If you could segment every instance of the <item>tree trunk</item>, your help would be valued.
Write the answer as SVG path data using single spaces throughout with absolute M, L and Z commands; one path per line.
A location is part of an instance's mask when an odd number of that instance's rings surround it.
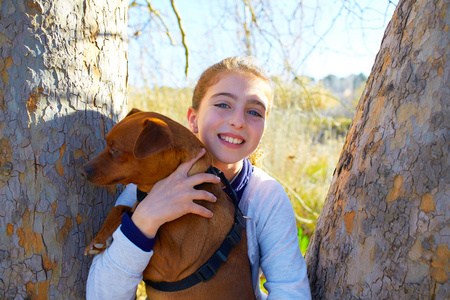
M 0 1 L 0 193 L 0 299 L 62 299 L 85 298 L 85 286 L 90 258 L 83 255 L 84 248 L 98 230 L 114 200 L 115 190 L 95 187 L 82 179 L 77 169 L 104 147 L 104 135 L 126 110 L 126 33 L 127 1 L 115 0 L 33 0 L 19 1 Z
M 306 255 L 309 276 L 313 297 L 317 299 L 447 299 L 450 294 L 449 276 L 450 212 L 449 208 L 450 188 L 449 150 L 450 128 L 449 50 L 449 2 L 444 0 L 436 1 L 419 0 L 415 1 L 400 1 L 385 34 L 381 47 L 352 123 L 313 237 Z

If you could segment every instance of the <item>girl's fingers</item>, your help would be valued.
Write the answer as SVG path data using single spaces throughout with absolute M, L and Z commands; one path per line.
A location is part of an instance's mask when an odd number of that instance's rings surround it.
M 194 200 L 205 200 L 211 202 L 216 202 L 217 199 L 215 195 L 204 190 L 197 190 L 193 195 Z
M 197 156 L 181 164 L 180 165 L 175 172 L 179 171 L 185 174 L 187 174 L 191 168 L 206 152 L 206 151 L 203 147 L 198 154 L 197 155 Z
M 212 174 L 202 173 L 200 173 L 189 177 L 188 181 L 187 182 L 191 187 L 196 186 L 203 183 L 218 183 L 220 182 L 220 178 Z M 178 167 L 174 173 L 171 173 L 175 176 L 179 175 L 186 176 L 189 171 L 192 167 L 206 152 L 206 151 L 203 147 L 199 153 L 198 153 L 196 157 L 192 158 L 192 159 L 181 164 Z
M 194 186 L 201 185 L 199 184 L 206 183 L 218 183 L 222 180 L 220 178 L 215 175 L 206 173 L 198 173 L 198 174 L 191 176 L 187 179 L 189 183 L 189 185 Z
M 194 203 L 194 206 L 191 207 L 191 213 L 199 215 L 206 218 L 210 218 L 213 217 L 213 213 L 209 210 L 202 206 Z

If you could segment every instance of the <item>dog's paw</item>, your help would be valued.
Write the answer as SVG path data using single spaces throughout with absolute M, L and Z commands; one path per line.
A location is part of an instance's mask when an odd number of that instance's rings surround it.
M 97 242 L 93 241 L 85 248 L 84 255 L 94 255 L 98 254 L 102 252 L 111 245 L 112 241 L 112 237 L 109 237 L 106 241 L 106 243 Z
M 103 244 L 99 243 L 96 243 L 92 242 L 85 248 L 84 255 L 93 255 L 98 254 L 105 250 L 106 248 L 103 247 Z

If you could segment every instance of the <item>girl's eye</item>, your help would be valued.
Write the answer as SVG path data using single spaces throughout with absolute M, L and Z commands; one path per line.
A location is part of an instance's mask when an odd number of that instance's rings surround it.
M 224 103 L 219 103 L 214 105 L 217 107 L 222 108 L 229 108 L 230 106 L 228 104 Z
M 259 117 L 262 117 L 262 115 L 256 111 L 251 110 L 247 112 L 249 113 L 248 114 Z

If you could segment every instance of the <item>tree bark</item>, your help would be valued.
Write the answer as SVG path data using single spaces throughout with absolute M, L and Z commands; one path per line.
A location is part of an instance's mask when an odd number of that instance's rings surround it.
M 126 30 L 127 2 L 119 0 L 21 0 L 17 1 L 0 1 L 0 189 L 0 299 L 62 299 L 85 298 L 85 286 L 90 258 L 83 255 L 84 248 L 99 229 L 102 222 L 114 201 L 115 189 L 97 188 L 82 179 L 77 169 L 104 147 L 104 135 L 118 119 L 122 117 L 126 107 L 127 45 Z
M 450 214 L 450 171 L 449 167 L 450 127 L 449 50 L 449 1 L 433 1 L 419 0 L 415 1 L 400 1 L 385 33 L 382 44 L 350 128 L 323 208 L 313 237 L 306 254 L 311 289 L 314 299 L 447 299 L 450 294 L 449 276 Z

